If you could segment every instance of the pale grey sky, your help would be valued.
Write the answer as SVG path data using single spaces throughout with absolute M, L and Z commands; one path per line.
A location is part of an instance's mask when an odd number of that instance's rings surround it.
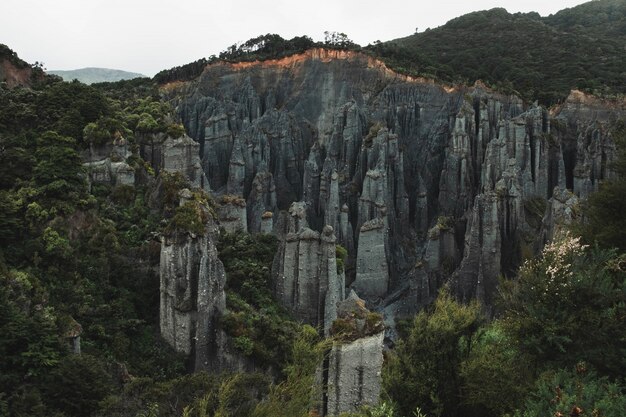
M 362 46 L 377 40 L 385 41 L 412 34 L 417 26 L 421 30 L 439 26 L 453 18 L 472 11 L 504 6 L 510 13 L 536 11 L 544 16 L 585 2 L 580 0 L 480 0 L 472 1 L 450 0 L 419 1 L 413 0 L 315 0 L 304 2 L 296 0 L 221 0 L 4 0 L 0 17 L 0 43 L 5 43 L 29 63 L 44 62 L 48 69 L 75 69 L 85 67 L 103 67 L 138 72 L 151 76 L 160 70 L 183 64 L 220 52 L 230 45 L 265 33 L 276 33 L 285 38 L 306 34 L 316 40 L 323 40 L 324 30 L 343 32 Z

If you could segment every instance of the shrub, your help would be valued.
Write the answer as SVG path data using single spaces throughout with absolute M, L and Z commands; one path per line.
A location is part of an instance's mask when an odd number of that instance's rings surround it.
M 541 257 L 526 261 L 520 269 L 517 280 L 505 282 L 501 286 L 501 306 L 504 311 L 503 327 L 523 353 L 533 359 L 532 363 L 541 367 L 567 367 L 581 360 L 589 362 L 600 371 L 610 375 L 623 375 L 626 371 L 626 361 L 624 344 L 626 339 L 621 321 L 626 313 L 625 271 L 619 262 L 620 257 L 610 251 L 589 248 L 580 243 L 580 239 L 566 233 L 544 248 Z
M 575 416 L 582 416 L 622 417 L 626 408 L 626 400 L 625 387 L 617 383 L 609 381 L 606 377 L 600 377 L 583 362 L 577 364 L 574 371 L 566 370 L 551 371 L 543 375 L 538 382 L 534 392 L 527 399 L 522 410 L 516 412 L 514 417 L 534 417 L 553 416 L 558 417 Z
M 336 251 L 335 256 L 336 254 L 337 273 L 340 274 L 344 272 L 345 268 L 345 264 L 347 257 L 348 254 L 347 249 L 340 245 L 336 245 Z

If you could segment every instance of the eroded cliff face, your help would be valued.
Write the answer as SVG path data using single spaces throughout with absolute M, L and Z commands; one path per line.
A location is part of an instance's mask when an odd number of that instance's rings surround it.
M 331 323 L 337 316 L 337 302 L 344 300 L 345 286 L 345 277 L 342 272 L 337 272 L 336 251 L 336 239 L 332 226 L 326 225 L 320 233 L 309 228 L 306 219 L 306 204 L 297 202 L 292 204 L 288 213 L 284 214 L 281 222 L 285 233 L 281 235 L 279 249 L 275 257 L 273 268 L 273 280 L 274 292 L 278 300 L 290 310 L 296 318 L 321 329 L 327 336 Z
M 449 281 L 460 299 L 480 298 L 490 305 L 499 275 L 511 273 L 524 257 L 538 250 L 551 233 L 555 195 L 568 191 L 582 199 L 598 187 L 599 181 L 612 175 L 609 166 L 615 148 L 607 132 L 607 122 L 624 113 L 624 106 L 582 100 L 578 92 L 551 113 L 540 107 L 526 105 L 518 98 L 495 93 L 482 86 L 449 88 L 427 80 L 397 75 L 370 57 L 356 53 L 318 49 L 280 60 L 252 63 L 211 65 L 193 82 L 170 87 L 169 92 L 190 136 L 199 143 L 202 167 L 214 192 L 237 196 L 246 202 L 247 229 L 253 233 L 270 230 L 281 236 L 287 232 L 280 221 L 293 202 L 300 202 L 308 231 L 301 233 L 299 227 L 284 239 L 290 244 L 303 245 L 310 241 L 292 233 L 317 237 L 330 225 L 337 242 L 349 250 L 346 281 L 373 306 L 383 309 L 390 315 L 412 314 L 435 296 L 438 286 Z M 320 274 L 298 274 L 298 286 L 314 285 Z M 302 313 L 313 320 L 313 309 Z
M 343 301 L 337 303 L 337 319 L 331 329 L 335 341 L 327 354 L 322 367 L 318 372 L 323 390 L 321 405 L 322 415 L 337 416 L 343 413 L 349 413 L 356 412 L 364 406 L 372 406 L 378 403 L 382 384 L 382 375 L 384 328 L 382 321 L 382 316 L 370 313 L 365 307 L 365 302 L 353 292 Z
M 226 310 L 226 299 L 224 289 L 226 278 L 223 265 L 218 258 L 215 242 L 216 225 L 211 221 L 204 234 L 199 236 L 186 233 L 176 233 L 162 237 L 160 264 L 160 325 L 162 337 L 177 351 L 192 356 L 194 370 L 210 370 L 217 372 L 223 369 L 228 364 L 226 336 L 216 323 Z

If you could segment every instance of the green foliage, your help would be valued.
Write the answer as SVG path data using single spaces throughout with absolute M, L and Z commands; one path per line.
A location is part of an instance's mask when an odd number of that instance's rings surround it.
M 261 365 L 281 368 L 288 358 L 293 341 L 301 326 L 293 321 L 273 297 L 270 285 L 270 273 L 273 260 L 277 247 L 277 239 L 271 235 L 252 235 L 244 233 L 230 233 L 222 232 L 217 245 L 220 258 L 224 264 L 227 278 L 226 288 L 228 313 L 221 319 L 221 326 L 233 339 L 234 346 L 242 353 L 254 359 Z
M 115 139 L 117 139 L 125 135 L 131 135 L 132 133 L 126 126 L 124 120 L 108 116 L 101 117 L 95 122 L 87 124 L 83 130 L 83 137 L 86 142 L 93 145 L 100 146 L 111 142 Z
M 539 370 L 545 367 L 568 367 L 581 360 L 588 361 L 604 374 L 617 376 L 626 373 L 626 334 L 623 328 L 623 318 L 626 313 L 625 272 L 621 260 L 614 252 L 597 249 L 589 249 L 580 244 L 580 239 L 566 234 L 545 247 L 541 257 L 527 262 L 520 268 L 518 279 L 502 284 L 502 305 L 504 312 L 503 327 L 521 351 L 532 359 L 531 363 Z
M 35 155 L 37 162 L 33 169 L 33 180 L 35 185 L 44 197 L 52 201 L 69 201 L 76 200 L 85 189 L 85 183 L 82 174 L 82 166 L 80 158 L 75 149 L 75 141 L 71 138 L 61 136 L 55 132 L 50 131 L 43 134 L 37 141 L 37 148 Z
M 2 335 L 0 339 L 0 355 L 3 359 L 0 363 L 0 391 L 6 395 L 5 404 L 11 412 L 17 415 L 36 415 L 34 408 L 42 408 L 41 397 L 37 389 L 30 386 L 29 381 L 46 376 L 62 359 L 66 351 L 60 343 L 56 333 L 56 319 L 53 309 L 42 306 L 45 296 L 36 278 L 25 272 L 0 270 L 0 331 Z M 32 301 L 34 308 L 27 308 Z
M 564 370 L 552 371 L 545 374 L 540 378 L 534 391 L 528 398 L 522 410 L 515 413 L 515 417 L 539 417 L 548 416 L 563 417 L 567 416 L 588 417 L 622 417 L 626 408 L 626 391 L 625 387 L 604 377 L 600 377 L 583 362 L 577 364 L 574 371 Z
M 289 362 L 285 370 L 286 380 L 280 383 L 271 386 L 268 397 L 256 406 L 251 416 L 256 417 L 307 417 L 318 406 L 317 399 L 320 394 L 315 384 L 315 375 L 317 367 L 321 361 L 324 353 L 329 347 L 328 342 L 319 342 L 317 331 L 308 325 L 304 325 L 293 343 Z
M 106 396 L 112 393 L 115 387 L 113 378 L 108 372 L 103 361 L 93 356 L 86 354 L 67 356 L 55 367 L 45 379 L 44 391 L 48 399 L 48 404 L 55 409 L 62 410 L 68 416 L 80 417 L 91 414 L 98 409 L 98 404 Z
M 200 202 L 195 200 L 191 200 L 176 208 L 175 213 L 170 222 L 166 228 L 166 232 L 171 233 L 175 231 L 180 232 L 187 232 L 199 235 L 203 234 L 210 215 L 207 207 Z
M 335 31 L 324 31 L 324 46 L 333 48 L 338 49 L 356 49 L 361 47 L 348 38 L 348 36 L 344 33 L 339 33 Z
M 437 220 L 436 226 L 441 230 L 453 230 L 454 228 L 455 222 L 454 218 L 447 216 L 439 216 Z
M 171 124 L 167 127 L 166 131 L 167 135 L 173 138 L 178 138 L 184 135 L 185 134 L 185 130 L 183 125 L 181 124 Z
M 496 321 L 485 328 L 480 330 L 472 340 L 472 345 L 468 356 L 461 364 L 459 375 L 462 379 L 461 402 L 466 415 L 487 416 L 502 416 L 515 410 L 521 404 L 528 392 L 533 379 L 525 360 L 520 355 L 515 346 L 502 330 L 500 323 Z
M 198 410 L 200 402 L 207 402 L 202 406 L 213 414 L 218 405 L 218 393 L 222 382 L 220 377 L 203 372 L 199 372 L 160 382 L 156 382 L 148 378 L 136 378 L 125 385 L 120 393 L 107 397 L 101 404 L 101 409 L 96 415 L 102 417 L 134 417 L 141 415 L 159 417 L 176 416 L 181 415 L 185 407 L 192 408 Z
M 95 415 L 103 417 L 133 417 L 140 416 L 165 417 L 183 415 L 194 417 L 246 417 L 251 415 L 253 410 L 260 400 L 268 394 L 269 380 L 267 376 L 256 373 L 243 373 L 216 375 L 210 375 L 205 372 L 200 372 L 157 383 L 147 378 L 138 378 L 126 384 L 121 394 L 108 396 L 101 404 L 101 411 Z
M 375 406 L 366 406 L 362 407 L 361 411 L 357 413 L 343 413 L 338 416 L 341 417 L 392 417 L 396 416 L 394 406 L 390 403 L 382 402 Z M 426 417 L 424 416 L 418 416 L 421 417 Z
M 336 245 L 336 252 L 335 250 L 337 269 L 337 273 L 340 274 L 344 272 L 345 268 L 345 264 L 348 254 L 347 249 L 340 245 Z
M 142 113 L 139 118 L 135 127 L 136 130 L 143 133 L 155 133 L 159 131 L 159 126 L 156 120 L 151 114 L 147 113 Z
M 154 237 L 160 228 L 161 208 L 153 204 L 153 186 L 140 187 L 93 185 L 89 195 L 79 154 L 87 144 L 95 147 L 115 141 L 135 140 L 130 122 L 138 122 L 141 114 L 151 114 L 163 132 L 172 121 L 168 113 L 172 108 L 161 104 L 149 86 L 140 83 L 126 84 L 111 95 L 106 88 L 59 82 L 39 85 L 36 89 L 0 89 L 0 323 L 3 336 L 0 342 L 0 409 L 14 416 L 88 415 L 97 409 L 101 398 L 121 388 L 109 375 L 118 365 L 136 376 L 148 376 L 158 380 L 176 377 L 184 370 L 183 359 L 160 340 L 158 334 L 159 281 L 151 266 L 158 262 L 159 246 Z M 67 323 L 74 320 L 82 326 L 82 356 L 68 356 Z M 138 156 L 132 162 L 140 175 L 145 166 Z M 177 200 L 167 215 L 173 216 Z
M 161 182 L 162 195 L 162 199 L 164 206 L 164 210 L 166 213 L 174 209 L 179 204 L 179 192 L 184 188 L 188 188 L 188 183 L 183 174 L 179 172 L 162 172 L 159 178 Z
M 208 59 L 202 58 L 196 61 L 180 66 L 175 67 L 167 70 L 163 70 L 156 74 L 153 79 L 156 83 L 161 84 L 177 81 L 186 81 L 191 80 L 199 76 L 208 64 L 215 61 L 217 57 L 213 56 Z
M 594 1 L 543 19 L 536 13 L 522 13 L 510 14 L 500 8 L 470 13 L 452 20 L 440 27 L 390 42 L 370 45 L 368 49 L 385 60 L 388 65 L 396 70 L 414 75 L 431 75 L 446 81 L 471 83 L 480 79 L 507 93 L 517 93 L 528 101 L 538 100 L 544 104 L 553 104 L 567 96 L 572 87 L 596 93 L 619 94 L 626 92 L 623 80 L 623 69 L 626 63 L 626 53 L 623 48 L 623 4 L 620 12 L 615 8 L 613 17 L 597 18 L 599 24 L 589 23 L 586 28 L 577 23 L 570 27 L 571 22 L 588 20 L 593 21 L 600 10 L 606 9 L 607 1 Z
M 352 311 L 349 311 L 333 321 L 330 330 L 333 340 L 340 341 L 352 341 L 384 331 L 384 326 L 383 317 L 380 313 L 367 311 L 363 302 L 357 302 L 353 307 Z
M 430 311 L 422 311 L 415 318 L 408 339 L 400 341 L 394 352 L 388 358 L 388 362 L 383 371 L 383 385 L 386 392 L 398 406 L 398 410 L 401 415 L 409 415 L 417 407 L 421 407 L 428 415 L 439 416 L 456 416 L 460 408 L 460 398 L 462 383 L 460 376 L 461 363 L 469 356 L 472 345 L 472 338 L 477 330 L 482 319 L 479 304 L 462 305 L 455 301 L 446 290 L 442 290 Z
M 4 44 L 0 44 L 0 59 L 5 59 L 12 63 L 12 64 L 18 68 L 27 68 L 31 66 L 28 63 L 19 58 L 16 52 L 15 52 L 6 45 Z
M 267 377 L 260 374 L 237 374 L 227 379 L 221 384 L 218 395 L 218 406 L 214 416 L 217 417 L 246 417 L 250 416 L 260 399 L 268 394 L 269 380 Z M 199 411 L 198 415 L 203 416 Z
M 290 40 L 286 40 L 275 34 L 266 34 L 251 39 L 239 45 L 237 44 L 231 46 L 219 54 L 220 60 L 233 61 L 249 61 L 275 59 L 303 52 L 315 45 L 308 36 L 296 37 Z

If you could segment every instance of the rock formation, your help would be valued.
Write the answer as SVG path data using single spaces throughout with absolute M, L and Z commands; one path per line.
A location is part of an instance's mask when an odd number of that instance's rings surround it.
M 247 232 L 246 202 L 240 197 L 232 195 L 222 195 L 218 201 L 218 218 L 220 227 L 225 229 L 228 232 L 235 232 L 239 231 L 243 232 Z
M 127 142 L 122 136 L 113 141 L 99 146 L 91 144 L 88 150 L 83 153 L 82 157 L 90 183 L 95 183 L 115 185 L 129 185 L 133 186 L 135 183 L 135 169 L 129 165 L 126 161 L 132 154 L 129 149 Z
M 321 233 L 311 230 L 303 220 L 302 206 L 294 203 L 290 212 L 292 218 L 288 227 L 287 232 L 282 239 L 280 246 L 274 261 L 273 274 L 274 291 L 278 300 L 292 312 L 296 318 L 316 327 L 320 326 L 327 332 L 336 315 L 336 303 L 344 298 L 344 292 L 345 284 L 343 274 L 337 272 L 335 237 L 333 227 L 326 225 Z
M 353 291 L 348 298 L 337 305 L 338 317 L 331 330 L 336 340 L 329 352 L 325 361 L 322 378 L 326 389 L 323 396 L 322 407 L 323 415 L 335 416 L 347 412 L 357 412 L 362 405 L 374 405 L 378 403 L 381 389 L 381 375 L 383 360 L 383 349 L 384 329 L 381 316 L 370 312 L 365 308 L 365 303 Z
M 302 281 L 327 284 L 315 262 L 326 262 L 327 256 L 310 255 L 321 249 L 325 226 L 331 226 L 337 242 L 348 249 L 346 281 L 369 301 L 393 314 L 414 314 L 445 281 L 451 281 L 458 298 L 478 297 L 490 304 L 499 274 L 511 274 L 529 250 L 536 253 L 543 243 L 543 216 L 529 209 L 540 207 L 546 209 L 556 187 L 583 198 L 596 189 L 600 180 L 610 177 L 614 148 L 606 124 L 625 112 L 623 104 L 604 102 L 574 92 L 563 105 L 550 111 L 492 91 L 479 83 L 471 87 L 440 85 L 431 80 L 398 75 L 371 57 L 352 52 L 315 49 L 299 55 L 277 60 L 237 64 L 219 63 L 209 65 L 200 77 L 169 91 L 190 136 L 199 143 L 203 169 L 213 190 L 220 194 L 236 195 L 246 201 L 248 231 L 255 233 L 271 229 L 262 223 L 272 215 L 271 231 L 284 238 L 283 262 L 277 262 L 281 298 L 308 322 L 320 324 L 323 296 Z M 296 222 L 305 223 L 310 230 L 288 229 L 287 224 L 295 220 L 287 213 L 293 202 L 301 202 L 302 214 Z M 431 240 L 429 232 L 441 217 L 449 220 L 449 231 Z
M 226 310 L 226 299 L 224 289 L 226 279 L 223 265 L 217 256 L 217 250 L 214 243 L 215 225 L 210 222 L 204 235 L 198 236 L 180 232 L 164 236 L 162 240 L 160 262 L 160 327 L 162 337 L 177 351 L 192 356 L 195 370 L 209 369 L 220 371 L 225 364 L 225 358 L 216 355 L 225 350 L 226 338 L 222 330 L 218 328 L 217 321 Z

